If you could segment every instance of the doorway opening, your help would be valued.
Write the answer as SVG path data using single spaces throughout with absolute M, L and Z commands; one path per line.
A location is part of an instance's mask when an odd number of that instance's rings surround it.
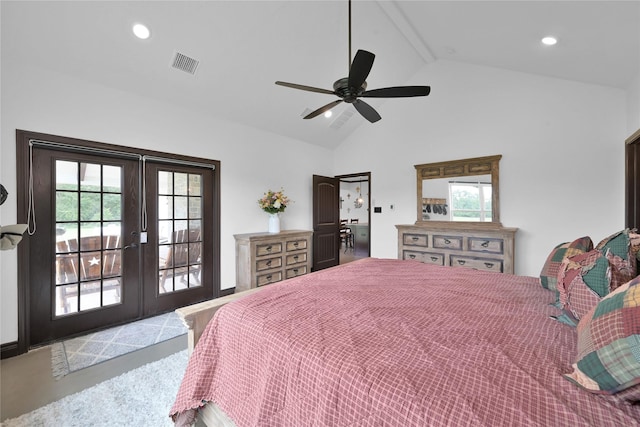
M 337 176 L 340 183 L 339 197 L 340 225 L 340 265 L 370 256 L 370 217 L 371 213 L 370 178 L 370 173 L 362 173 Z

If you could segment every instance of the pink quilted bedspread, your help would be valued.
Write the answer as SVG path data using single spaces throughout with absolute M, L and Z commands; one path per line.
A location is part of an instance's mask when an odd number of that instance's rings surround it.
M 539 286 L 537 278 L 426 265 L 418 262 L 383 259 L 366 259 L 274 284 L 222 308 L 207 327 L 191 358 L 171 414 L 183 413 L 213 401 L 240 427 L 257 426 L 309 427 L 314 426 L 597 426 L 630 426 L 640 424 L 640 406 L 631 406 L 618 397 L 587 394 L 561 376 L 569 370 L 576 351 L 576 330 L 548 317 L 560 313 L 550 305 L 555 295 Z

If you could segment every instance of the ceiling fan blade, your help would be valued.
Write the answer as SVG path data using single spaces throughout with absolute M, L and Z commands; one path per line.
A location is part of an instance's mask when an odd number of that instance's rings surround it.
M 379 121 L 381 117 L 374 108 L 365 102 L 358 99 L 353 104 L 357 111 L 367 120 L 372 123 Z
M 344 101 L 340 99 L 332 102 L 316 110 L 304 117 L 304 119 L 310 119 L 315 117 L 331 109 L 339 104 Z
M 359 97 L 386 98 L 427 96 L 430 92 L 430 86 L 400 86 L 398 87 L 390 87 L 372 90 L 363 92 Z
M 329 90 L 308 86 L 291 83 L 279 81 L 276 81 L 275 84 L 278 85 L 296 89 L 314 92 L 326 94 L 336 95 L 335 92 Z
M 359 89 L 365 81 L 372 67 L 375 56 L 373 53 L 363 50 L 358 50 L 352 62 L 348 77 L 349 87 Z

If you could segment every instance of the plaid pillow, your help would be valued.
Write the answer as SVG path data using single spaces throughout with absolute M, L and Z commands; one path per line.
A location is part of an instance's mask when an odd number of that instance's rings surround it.
M 561 266 L 558 276 L 558 290 L 561 307 L 571 316 L 576 319 L 580 319 L 591 309 L 597 305 L 601 298 L 610 292 L 611 268 L 607 257 L 597 250 L 591 251 L 565 258 Z
M 601 241 L 596 245 L 596 249 L 600 250 L 604 253 L 608 250 L 614 255 L 620 258 L 617 264 L 618 268 L 627 271 L 627 275 L 634 278 L 637 274 L 637 261 L 638 249 L 640 246 L 640 236 L 635 233 L 636 230 L 625 229 L 609 236 Z
M 559 270 L 564 258 L 589 251 L 593 249 L 593 243 L 590 237 L 585 236 L 568 243 L 564 243 L 556 246 L 549 255 L 540 273 L 540 283 L 544 288 L 552 290 L 557 290 L 557 283 Z
M 602 394 L 614 394 L 627 389 L 622 395 L 627 400 L 640 402 L 640 350 L 640 277 L 636 277 L 606 296 L 581 319 L 577 327 L 578 338 L 576 362 L 572 365 L 573 372 L 565 375 L 566 378 L 590 392 Z

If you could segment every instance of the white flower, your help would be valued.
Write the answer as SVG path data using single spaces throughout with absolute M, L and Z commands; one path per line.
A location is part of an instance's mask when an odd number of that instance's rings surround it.
M 276 200 L 273 205 L 276 209 L 279 209 L 281 207 L 281 203 L 280 200 Z

